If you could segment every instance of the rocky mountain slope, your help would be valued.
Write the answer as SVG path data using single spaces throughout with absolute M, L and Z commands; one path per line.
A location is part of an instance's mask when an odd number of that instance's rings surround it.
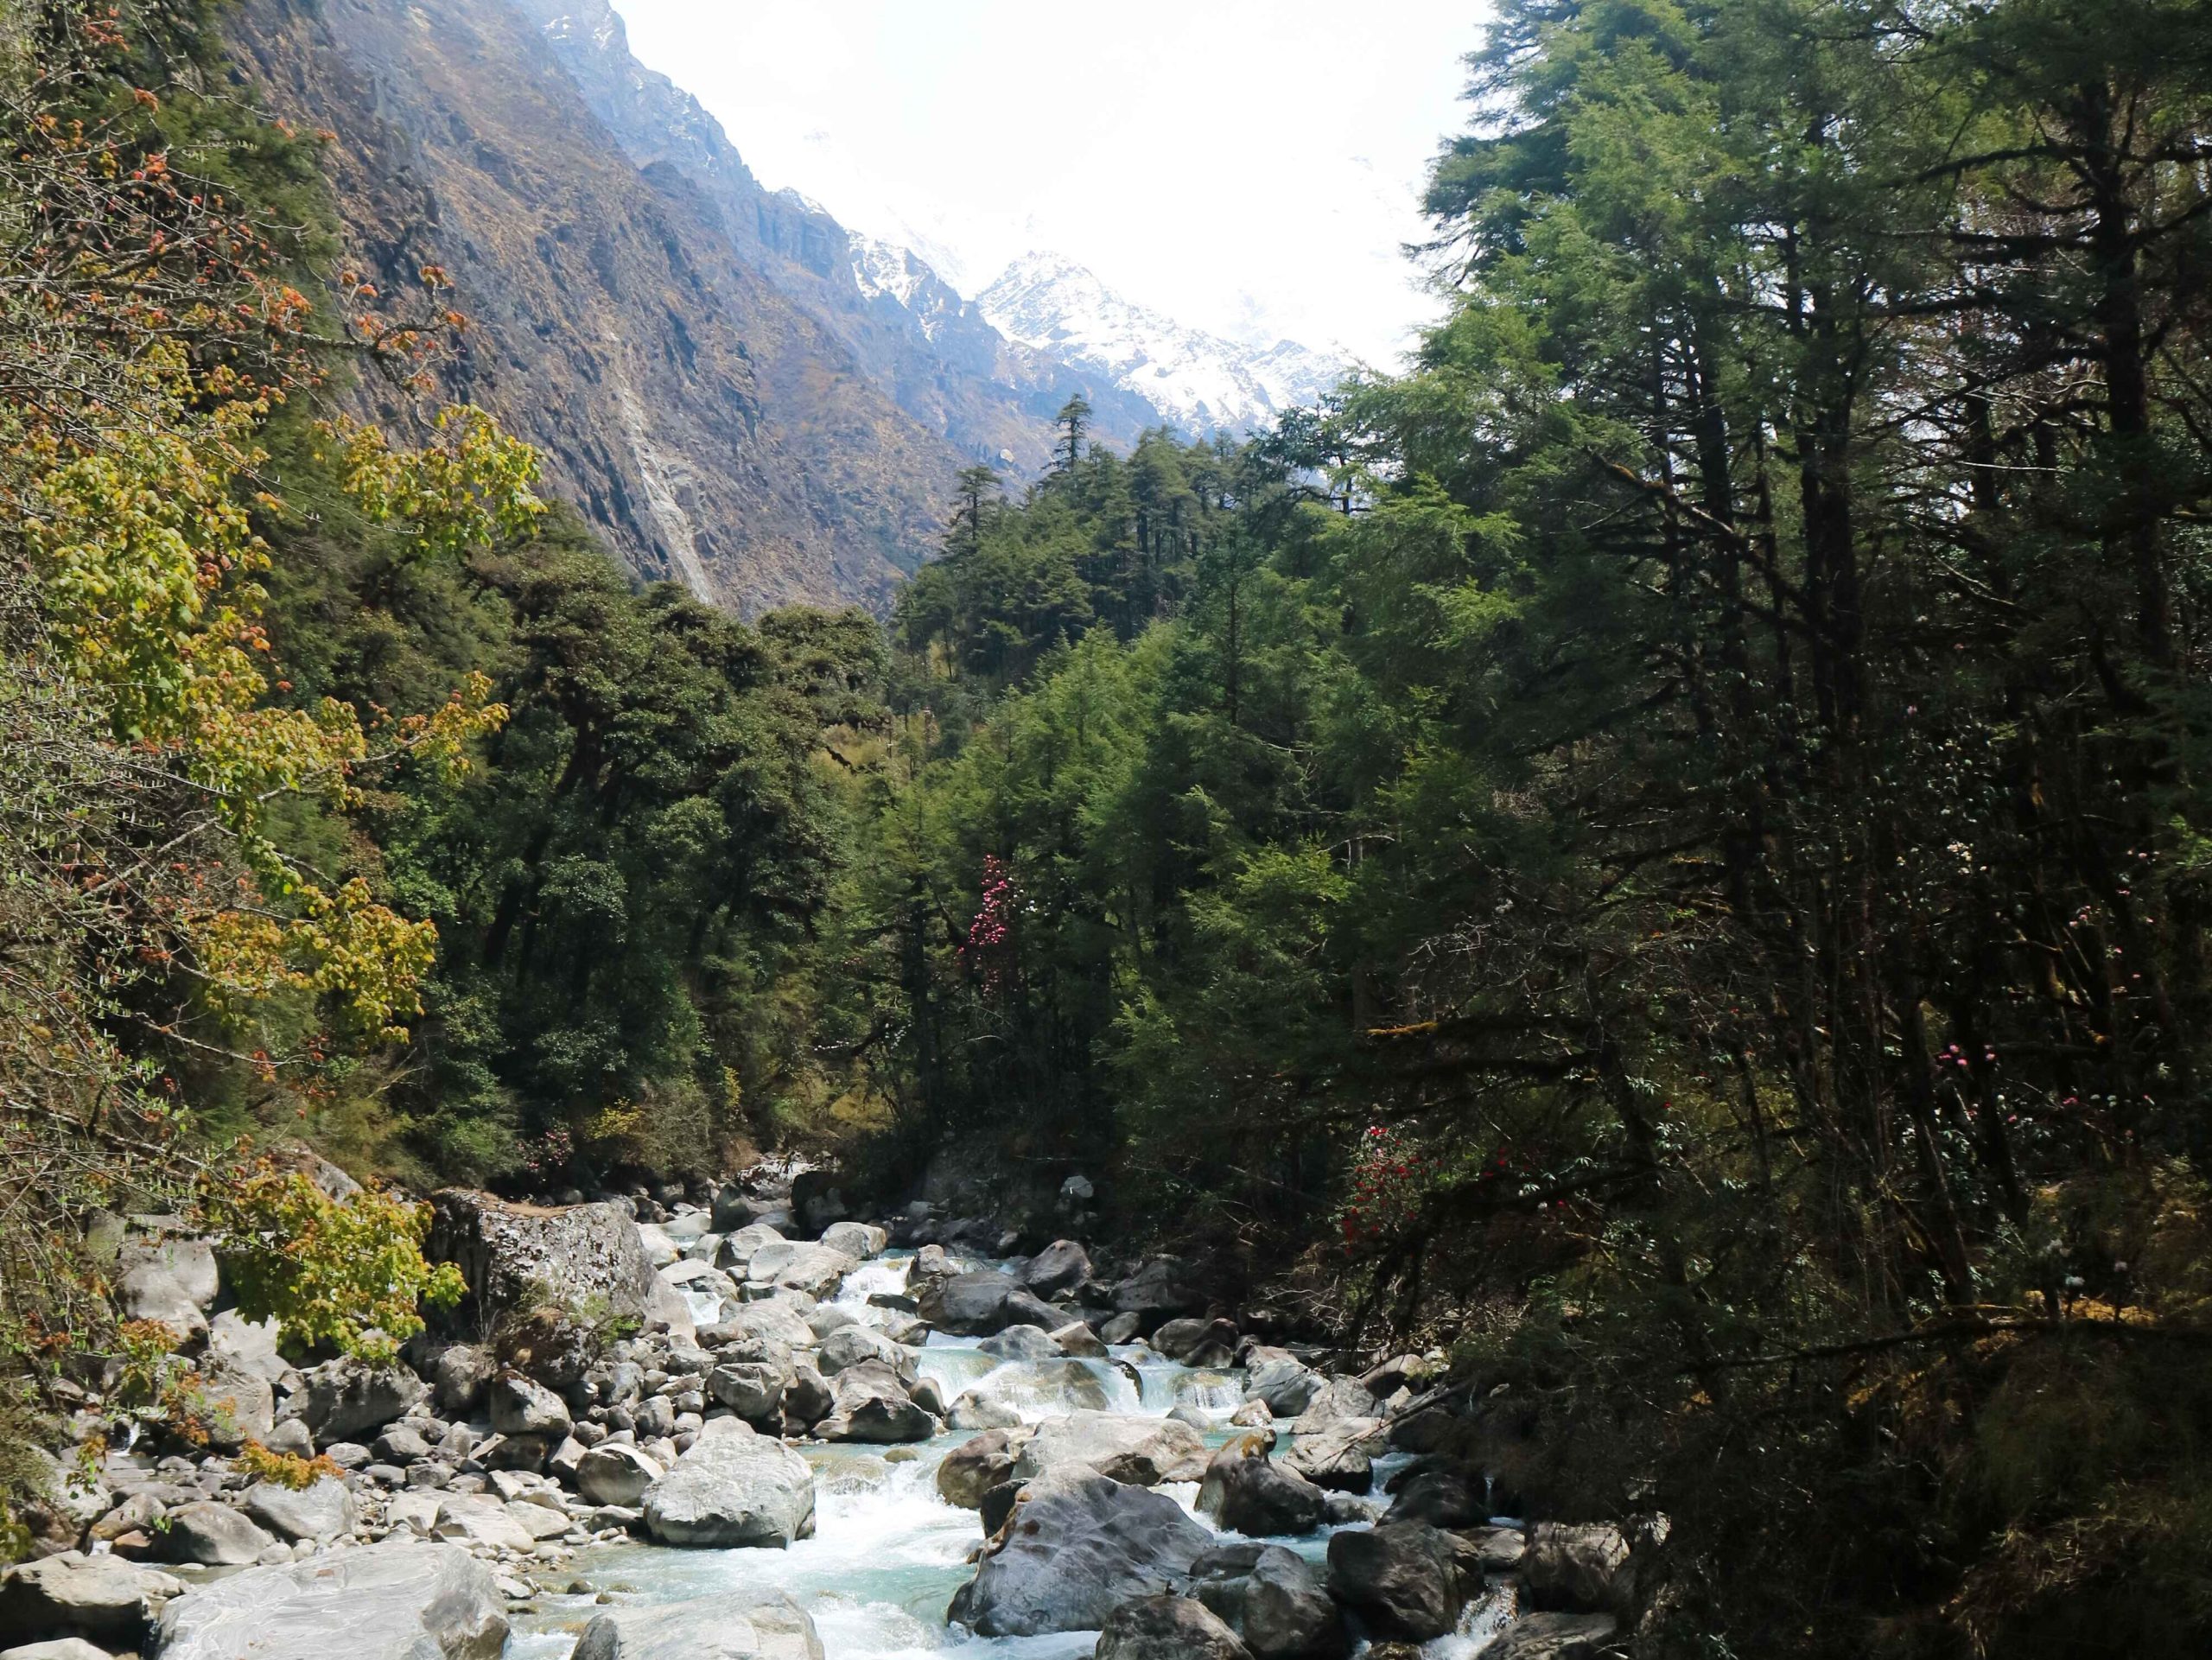
M 247 0 L 231 29 L 240 73 L 279 113 L 340 135 L 329 156 L 354 259 L 390 291 L 412 285 L 423 264 L 443 265 L 474 327 L 448 390 L 483 404 L 547 455 L 550 488 L 573 501 L 641 575 L 679 578 L 703 595 L 749 610 L 796 601 L 880 602 L 934 544 L 939 506 L 968 449 L 900 407 L 851 342 L 766 277 L 728 230 L 728 205 L 675 166 L 637 165 L 588 106 L 540 26 L 504 0 L 440 0 L 435 13 L 399 0 Z M 796 215 L 766 227 L 804 250 L 810 225 Z
M 1166 419 L 1197 436 L 1220 430 L 1244 431 L 1266 423 L 1287 409 L 1313 404 L 1347 372 L 1344 361 L 1286 340 L 1253 347 L 1192 328 L 1121 296 L 1085 268 L 1057 255 L 1033 252 L 1015 262 L 977 297 L 984 315 L 1012 339 L 1080 367 L 1157 407 Z
M 1052 417 L 1077 391 L 1092 401 L 1099 436 L 1124 444 L 1163 417 L 1160 408 L 1096 373 L 1005 338 L 975 303 L 962 297 L 912 251 L 854 233 L 797 191 L 768 191 L 757 181 L 716 120 L 689 93 L 632 57 L 621 20 L 607 0 L 512 0 L 536 26 L 594 115 L 646 176 L 696 189 L 741 260 L 841 342 L 876 385 L 917 423 L 975 459 L 999 460 L 1020 474 L 1034 473 L 1050 457 Z

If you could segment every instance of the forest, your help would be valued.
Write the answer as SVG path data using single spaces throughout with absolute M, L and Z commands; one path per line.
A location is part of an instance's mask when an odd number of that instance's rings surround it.
M 71 1356 L 117 1341 L 80 1219 L 205 1194 L 238 1148 L 306 1142 L 362 1176 L 549 1195 L 803 1152 L 886 1193 L 947 1144 L 1047 1180 L 1086 1171 L 1128 1237 L 1204 1258 L 1341 1348 L 1441 1348 L 1516 1491 L 1560 1517 L 1664 1511 L 1672 1568 L 1632 1650 L 1639 1657 L 2182 1655 L 2212 1638 L 2212 17 L 2191 0 L 1501 0 L 1469 65 L 1468 127 L 1444 139 L 1425 199 L 1449 306 L 1404 374 L 1368 373 L 1255 439 L 1093 443 L 1077 398 L 1044 476 L 960 475 L 941 549 L 885 617 L 788 608 L 743 620 L 621 572 L 487 417 L 435 394 L 454 330 L 435 268 L 414 295 L 375 295 L 347 270 L 311 135 L 219 94 L 219 6 L 8 7 L 0 221 L 0 1352 L 10 1423 L 37 1424 Z M 426 412 L 413 431 L 366 423 L 351 387 L 400 385 Z

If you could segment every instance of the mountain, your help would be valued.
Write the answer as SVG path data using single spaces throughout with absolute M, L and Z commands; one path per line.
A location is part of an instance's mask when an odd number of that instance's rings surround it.
M 1310 404 L 1335 385 L 1350 366 L 1342 360 L 1285 340 L 1263 347 L 1245 346 L 1190 328 L 1127 300 L 1106 287 L 1090 270 L 1054 254 L 1033 252 L 1013 263 L 977 299 L 985 315 L 1010 338 L 1096 374 L 1153 404 L 1167 419 L 1194 434 L 1249 430 L 1292 407 Z
M 510 0 L 535 26 L 595 118 L 646 176 L 690 188 L 712 208 L 717 224 L 746 264 L 844 344 L 861 369 L 911 418 L 972 460 L 996 460 L 1021 474 L 1038 471 L 1050 457 L 1052 416 L 1076 392 L 1090 398 L 1099 436 L 1125 444 L 1163 417 L 1159 407 L 1096 372 L 1010 340 L 913 252 L 849 231 L 817 204 L 792 190 L 768 191 L 759 182 L 716 120 L 688 92 L 632 55 L 622 21 L 607 0 Z
M 881 603 L 934 547 L 952 475 L 972 450 L 905 409 L 851 337 L 787 291 L 782 265 L 751 256 L 704 169 L 638 164 L 588 104 L 543 29 L 505 0 L 439 0 L 435 15 L 407 0 L 245 0 L 230 25 L 241 75 L 275 112 L 340 135 L 327 149 L 351 259 L 389 294 L 413 289 L 423 264 L 443 265 L 472 327 L 443 391 L 481 404 L 545 454 L 549 489 L 571 501 L 640 575 L 680 579 L 702 595 L 747 611 L 795 601 Z M 829 232 L 794 208 L 766 226 L 833 272 L 848 259 L 846 238 L 811 249 L 807 237 Z M 358 396 L 389 418 L 404 412 L 372 385 Z M 696 134 L 697 152 L 712 164 L 718 130 Z

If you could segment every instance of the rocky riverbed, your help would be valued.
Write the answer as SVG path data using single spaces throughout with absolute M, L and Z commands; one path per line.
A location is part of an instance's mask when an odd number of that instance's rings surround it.
M 225 1313 L 212 1256 L 165 1218 L 138 1219 L 124 1243 L 141 1312 L 191 1331 L 200 1391 L 222 1405 L 210 1447 L 118 1450 L 47 1519 L 37 1555 L 0 1583 L 1 1660 L 881 1660 L 970 1648 L 1046 1660 L 1093 1653 L 1106 1660 L 1343 1660 L 1361 1645 L 1422 1644 L 1433 1660 L 1567 1660 L 1600 1654 L 1635 1615 L 1664 1518 L 1567 1526 L 1504 1516 L 1469 1447 L 1465 1396 L 1440 1386 L 1441 1357 L 1387 1356 L 1353 1371 L 1239 1328 L 1188 1264 L 1154 1258 L 1106 1279 L 1074 1238 L 1028 1252 L 989 1223 L 906 1213 L 884 1224 L 829 1219 L 819 1199 L 756 1179 L 690 1202 L 676 1193 L 531 1207 L 459 1192 L 439 1194 L 433 1253 L 461 1264 L 472 1290 L 463 1320 L 498 1341 L 417 1339 L 392 1366 L 288 1364 L 275 1332 Z M 238 1452 L 247 1441 L 335 1466 L 303 1489 L 249 1472 Z M 77 1413 L 80 1437 L 113 1426 L 94 1379 Z M 563 1321 L 532 1316 L 544 1306 L 588 1313 Z

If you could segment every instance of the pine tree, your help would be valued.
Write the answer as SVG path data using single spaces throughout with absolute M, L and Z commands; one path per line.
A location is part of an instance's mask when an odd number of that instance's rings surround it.
M 1054 472 L 1063 475 L 1071 475 L 1083 453 L 1083 442 L 1092 412 L 1092 407 L 1079 391 L 1064 405 L 1055 419 L 1062 435 L 1054 447 Z

